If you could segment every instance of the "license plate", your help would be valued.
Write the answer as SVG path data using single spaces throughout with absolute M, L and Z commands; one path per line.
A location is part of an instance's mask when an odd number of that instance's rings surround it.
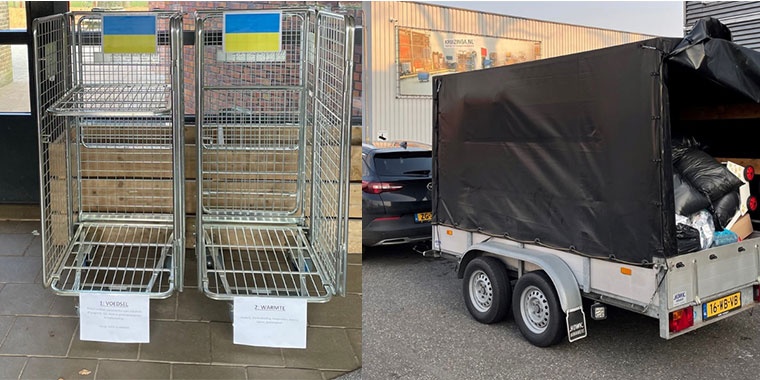
M 422 212 L 424 213 L 419 213 L 415 214 L 415 222 L 417 223 L 430 222 L 432 219 L 432 212 Z
M 727 312 L 741 307 L 741 293 L 738 292 L 703 304 L 703 319 L 707 319 L 715 317 Z

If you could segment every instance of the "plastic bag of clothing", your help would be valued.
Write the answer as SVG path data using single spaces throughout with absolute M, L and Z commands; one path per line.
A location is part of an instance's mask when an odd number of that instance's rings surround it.
M 702 210 L 690 216 L 690 226 L 698 230 L 700 234 L 700 245 L 702 249 L 708 248 L 712 245 L 715 231 L 715 228 L 712 216 L 708 210 Z
M 715 215 L 721 227 L 724 229 L 739 209 L 740 198 L 738 192 L 729 192 L 729 193 L 720 198 L 714 205 Z
M 676 233 L 678 254 L 683 254 L 698 251 L 701 247 L 700 234 L 698 230 L 688 225 L 680 223 L 676 225 Z
M 714 202 L 718 200 L 726 194 L 732 191 L 736 191 L 743 183 L 740 179 L 735 176 L 725 167 L 708 154 L 696 148 L 691 147 L 686 150 L 678 159 L 674 161 L 674 165 L 678 173 L 699 191 L 707 196 L 710 200 Z
M 690 215 L 700 210 L 708 208 L 710 205 L 710 201 L 705 195 L 701 193 L 686 181 L 685 182 L 678 173 L 673 173 L 673 184 L 675 204 L 675 213 L 681 215 Z
M 714 237 L 714 246 L 718 247 L 719 246 L 735 243 L 739 241 L 738 235 L 732 231 L 728 230 L 721 231 L 715 232 Z

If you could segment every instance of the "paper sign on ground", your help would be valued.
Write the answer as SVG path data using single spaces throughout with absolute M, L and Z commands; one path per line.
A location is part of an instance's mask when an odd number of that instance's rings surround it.
M 305 299 L 297 299 L 258 297 L 238 297 L 234 299 L 233 316 L 233 342 L 237 344 L 266 347 L 289 348 L 306 348 L 307 316 L 307 303 Z
M 140 295 L 101 294 L 93 293 L 81 293 L 79 297 L 80 311 L 80 340 L 87 341 L 93 341 L 123 343 L 149 343 L 149 297 Z

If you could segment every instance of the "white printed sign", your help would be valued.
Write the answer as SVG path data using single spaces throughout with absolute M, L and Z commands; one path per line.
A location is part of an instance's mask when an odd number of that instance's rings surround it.
M 81 293 L 79 297 L 80 311 L 80 340 L 87 341 L 93 341 L 123 343 L 149 343 L 149 296 L 138 295 Z
M 305 299 L 297 299 L 258 297 L 238 297 L 234 299 L 233 316 L 233 342 L 236 344 L 265 347 L 292 348 L 306 348 L 307 316 L 307 303 Z

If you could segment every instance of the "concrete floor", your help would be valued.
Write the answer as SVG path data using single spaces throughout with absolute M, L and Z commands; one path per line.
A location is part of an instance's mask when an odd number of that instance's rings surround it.
M 334 298 L 326 304 L 309 304 L 307 349 L 273 349 L 234 345 L 227 303 L 208 299 L 193 287 L 197 284 L 191 250 L 187 253 L 186 290 L 166 300 L 151 300 L 151 338 L 149 344 L 117 344 L 80 341 L 78 330 L 79 319 L 76 315 L 76 297 L 59 297 L 41 285 L 41 249 L 38 221 L 0 221 L 0 379 L 142 379 L 331 379 L 355 370 L 362 365 L 362 283 L 361 248 L 357 239 L 361 235 L 359 222 L 352 219 L 350 252 L 348 260 L 347 296 Z M 358 371 L 348 376 L 354 379 Z

